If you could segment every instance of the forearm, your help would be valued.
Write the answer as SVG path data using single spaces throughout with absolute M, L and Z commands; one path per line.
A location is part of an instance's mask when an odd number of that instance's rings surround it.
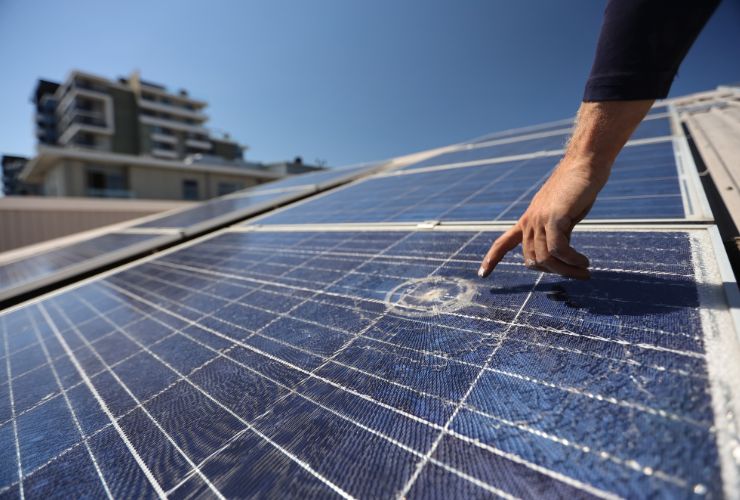
M 608 179 L 613 162 L 624 145 L 651 107 L 653 100 L 634 101 L 588 102 L 582 103 L 578 113 L 575 129 L 566 149 L 561 165 L 565 168 L 569 165 L 577 166 L 579 170 L 590 176 L 590 180 L 597 183 L 600 187 L 604 185 Z

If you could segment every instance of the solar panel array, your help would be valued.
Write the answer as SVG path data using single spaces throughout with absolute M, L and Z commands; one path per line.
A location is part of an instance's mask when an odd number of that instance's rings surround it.
M 176 228 L 188 235 L 197 234 L 215 227 L 306 196 L 316 192 L 353 179 L 359 176 L 373 171 L 382 165 L 379 164 L 364 164 L 362 165 L 332 169 L 293 176 L 209 201 L 192 208 L 182 209 L 149 220 L 136 226 L 140 228 Z
M 258 224 L 300 224 L 310 220 L 315 223 L 412 222 L 431 220 L 451 222 L 472 221 L 481 222 L 517 220 L 524 212 L 538 189 L 545 181 L 560 157 L 556 155 L 532 155 L 528 159 L 510 160 L 495 158 L 480 158 L 487 148 L 445 154 L 476 163 L 463 166 L 445 165 L 386 173 L 366 179 L 257 219 Z M 612 169 L 612 176 L 589 215 L 589 219 L 687 219 L 686 196 L 682 190 L 672 139 L 628 146 L 620 153 Z
M 382 163 L 351 166 L 292 176 L 280 180 L 214 199 L 196 206 L 147 217 L 131 228 L 113 230 L 108 233 L 69 243 L 28 256 L 0 263 L 0 306 L 36 289 L 56 283 L 73 276 L 99 268 L 148 251 L 153 251 L 195 235 L 304 197 L 374 171 L 381 167 Z
M 550 171 L 554 155 L 515 161 L 495 161 L 472 166 L 383 173 L 264 216 L 258 224 L 226 228 L 0 314 L 0 444 L 4 448 L 0 495 L 15 497 L 342 497 L 346 498 L 717 497 L 737 492 L 731 478 L 737 369 L 718 363 L 740 355 L 721 282 L 727 280 L 711 230 L 703 226 L 639 229 L 615 223 L 606 228 L 582 226 L 572 241 L 592 259 L 593 279 L 582 283 L 526 269 L 517 253 L 508 254 L 490 280 L 476 277 L 478 262 L 501 230 L 492 224 L 422 227 L 389 224 L 398 221 L 475 219 L 488 197 L 516 206 L 494 212 L 506 220 Z M 628 147 L 615 170 L 612 210 L 635 205 L 635 183 L 674 193 L 680 178 L 671 140 Z M 640 210 L 666 214 L 668 209 L 653 198 Z M 346 214 L 363 214 L 352 229 L 337 225 Z

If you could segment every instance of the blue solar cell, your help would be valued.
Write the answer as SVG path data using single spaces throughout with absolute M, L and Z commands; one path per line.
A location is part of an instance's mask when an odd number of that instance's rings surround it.
M 154 242 L 163 236 L 159 234 L 110 233 L 52 250 L 41 252 L 25 258 L 0 264 L 0 299 L 12 295 L 13 289 L 51 278 L 60 273 L 77 266 L 84 265 L 93 259 L 104 257 L 127 248 L 133 248 L 140 244 L 148 242 Z
M 226 233 L 0 315 L 0 343 L 4 350 L 5 419 L 0 422 L 0 443 L 7 449 L 0 478 L 0 494 L 60 492 L 78 497 L 98 495 L 107 488 L 115 496 L 253 494 L 286 496 L 425 497 L 451 498 L 466 495 L 559 496 L 687 497 L 702 491 L 711 498 L 724 493 L 716 438 L 724 432 L 714 417 L 704 338 L 716 338 L 701 319 L 706 272 L 714 269 L 703 232 L 574 232 L 573 243 L 589 255 L 594 269 L 592 280 L 582 283 L 525 269 L 515 253 L 506 257 L 489 281 L 475 277 L 479 260 L 499 233 L 467 231 L 256 232 Z M 22 379 L 30 374 L 46 392 L 42 399 L 28 398 Z M 70 364 L 78 377 L 65 375 Z
M 535 159 L 379 177 L 372 178 L 310 200 L 290 208 L 269 214 L 254 222 L 261 224 L 392 222 L 420 222 L 426 220 L 455 221 L 507 221 L 519 219 L 559 158 L 553 156 Z M 666 218 L 680 218 L 685 216 L 673 150 L 671 141 L 627 147 L 620 154 L 613 167 L 611 179 L 602 192 L 589 217 L 593 219 Z

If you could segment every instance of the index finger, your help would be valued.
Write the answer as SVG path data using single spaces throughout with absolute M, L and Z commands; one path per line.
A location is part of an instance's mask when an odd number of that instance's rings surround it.
M 521 243 L 522 239 L 522 231 L 519 225 L 516 225 L 495 240 L 491 247 L 484 258 L 478 271 L 478 276 L 483 278 L 488 276 L 507 253 Z

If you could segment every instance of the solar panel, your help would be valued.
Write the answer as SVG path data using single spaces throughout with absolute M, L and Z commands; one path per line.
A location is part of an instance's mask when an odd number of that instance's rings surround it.
M 147 233 L 123 232 L 114 232 L 37 253 L 27 257 L 0 263 L 0 303 L 10 298 L 107 264 L 117 261 L 127 256 L 151 250 L 174 240 L 174 235 L 152 232 Z
M 181 209 L 148 219 L 144 222 L 135 226 L 137 228 L 152 228 L 179 229 L 186 235 L 194 235 L 260 212 L 301 198 L 313 193 L 356 178 L 364 174 L 372 172 L 383 164 L 364 164 L 362 165 L 339 168 L 293 176 L 208 201 L 191 208 Z
M 518 136 L 522 136 L 558 130 L 570 129 L 573 125 L 573 119 L 567 118 L 562 120 L 534 125 L 488 134 L 468 142 L 474 144 Z M 667 115 L 668 111 L 668 107 L 659 105 L 651 108 L 647 115 L 645 120 L 638 126 L 638 130 L 632 136 L 633 139 L 644 137 L 657 137 L 665 135 L 671 135 L 670 127 L 664 126 L 668 119 L 664 117 L 656 123 L 652 120 L 659 117 L 656 115 Z M 651 133 L 641 131 L 653 127 L 658 127 L 655 131 Z
M 140 228 L 169 228 L 180 229 L 186 234 L 195 234 L 209 228 L 233 221 L 246 216 L 299 198 L 313 192 L 313 188 L 305 188 L 286 191 L 253 192 L 247 191 L 215 199 L 184 210 L 180 210 L 149 220 L 133 227 Z
M 728 314 L 710 238 L 706 230 L 575 232 L 574 243 L 590 255 L 595 272 L 591 282 L 571 281 L 526 270 L 515 255 L 508 256 L 490 281 L 475 277 L 478 261 L 498 232 L 385 230 L 345 232 L 222 232 L 190 246 L 0 314 L 3 412 L 0 433 L 4 453 L 0 494 L 75 497 L 205 496 L 356 497 L 602 496 L 645 497 L 721 496 L 733 439 L 722 417 L 736 406 L 735 367 L 716 370 L 718 358 L 737 354 L 737 339 Z
M 277 181 L 270 182 L 248 190 L 251 192 L 258 192 L 264 190 L 291 189 L 308 186 L 314 186 L 320 189 L 325 189 L 334 185 L 354 179 L 361 175 L 370 173 L 381 167 L 383 163 L 367 163 L 363 164 L 332 168 L 320 171 L 291 176 Z
M 254 220 L 257 224 L 354 223 L 376 222 L 469 221 L 513 221 L 519 218 L 558 160 L 557 155 L 514 161 L 474 165 L 461 168 L 442 168 L 418 172 L 412 171 L 373 177 Z M 672 141 L 624 147 L 613 166 L 611 179 L 602 192 L 590 214 L 589 219 L 663 219 L 687 217 Z
M 526 133 L 509 136 L 504 135 L 476 140 L 461 146 L 455 150 L 443 153 L 405 167 L 401 170 L 410 170 L 441 165 L 453 165 L 485 159 L 531 154 L 536 152 L 557 151 L 564 149 L 571 133 L 570 125 L 556 124 L 525 131 Z M 665 114 L 644 119 L 632 134 L 631 140 L 653 139 L 672 135 L 670 120 Z
M 569 131 L 547 132 L 547 136 L 521 140 L 507 140 L 507 142 L 499 142 L 490 145 L 484 144 L 461 148 L 461 149 L 441 154 L 406 167 L 401 170 L 410 170 L 433 166 L 446 165 L 453 165 L 487 159 L 529 154 L 544 151 L 562 150 L 570 135 Z
M 641 123 L 633 133 L 630 138 L 632 140 L 669 136 L 673 135 L 670 120 L 667 116 L 663 117 L 643 120 Z

